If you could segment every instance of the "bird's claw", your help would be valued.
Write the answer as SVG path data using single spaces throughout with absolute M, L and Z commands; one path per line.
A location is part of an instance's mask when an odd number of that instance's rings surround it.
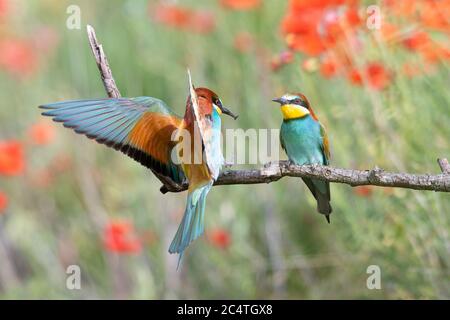
M 224 162 L 223 166 L 225 167 L 223 168 L 231 168 L 234 164 L 231 162 Z

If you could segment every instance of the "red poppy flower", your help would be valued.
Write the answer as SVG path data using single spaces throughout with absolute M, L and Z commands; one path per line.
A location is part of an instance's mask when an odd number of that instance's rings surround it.
M 106 250 L 117 253 L 139 253 L 142 248 L 141 242 L 135 233 L 134 227 L 132 223 L 128 221 L 112 221 L 105 227 L 103 237 L 103 243 Z
M 286 42 L 288 47 L 296 51 L 302 52 L 308 55 L 312 56 L 316 56 L 324 52 L 326 48 L 324 43 L 317 32 L 311 32 L 313 33 L 301 34 L 303 35 L 295 34 L 290 34 L 286 36 Z
M 225 7 L 229 9 L 236 10 L 249 10 L 257 8 L 261 3 L 261 0 L 221 0 L 221 4 Z
M 13 140 L 8 141 L 0 141 L 0 175 L 10 176 L 14 176 L 22 174 L 24 172 L 25 166 L 24 152 L 22 144 L 20 142 Z
M 330 57 L 325 57 L 321 63 L 320 69 L 320 73 L 326 78 L 330 78 L 336 75 L 338 71 L 338 65 L 335 59 L 334 59 Z
M 417 8 L 419 1 L 415 0 L 400 0 L 402 1 L 394 0 L 384 0 L 384 4 L 393 15 L 396 15 L 408 18 L 414 15 L 415 12 Z
M 403 45 L 408 49 L 412 51 L 415 51 L 429 44 L 430 44 L 430 38 L 427 33 L 422 31 L 418 31 L 409 36 L 405 39 L 403 41 Z
M 0 215 L 4 212 L 8 205 L 8 198 L 5 193 L 4 193 L 0 191 Z
M 219 248 L 224 249 L 228 247 L 231 243 L 231 237 L 228 231 L 225 230 L 220 228 L 216 228 L 211 231 L 208 232 L 208 239 L 211 244 Z
M 271 69 L 274 71 L 278 70 L 280 68 L 285 65 L 290 63 L 293 61 L 294 57 L 293 53 L 290 51 L 284 51 L 272 58 L 271 63 Z
M 359 14 L 358 8 L 356 7 L 350 7 L 345 13 L 345 22 L 351 27 L 356 27 L 361 25 L 363 21 L 362 20 Z
M 27 76 L 31 74 L 36 70 L 37 64 L 37 57 L 33 48 L 29 43 L 23 40 L 13 39 L 5 39 L 0 42 L 0 67 L 10 73 L 17 76 Z
M 289 47 L 297 51 L 310 55 L 316 56 L 335 46 L 341 39 L 346 39 L 345 35 L 351 33 L 351 29 L 356 27 L 362 23 L 357 10 L 352 6 L 345 11 L 340 10 L 337 6 L 344 3 L 346 1 L 333 1 L 329 0 L 297 1 L 292 0 L 286 14 L 281 23 L 281 28 L 283 33 L 287 34 L 286 41 Z
M 348 74 L 348 80 L 354 85 L 362 85 L 363 81 L 361 73 L 356 69 L 351 69 L 349 73 Z
M 393 24 L 385 22 L 382 22 L 380 32 L 381 40 L 388 42 L 394 41 L 398 38 L 400 34 L 399 27 Z
M 369 197 L 372 195 L 373 191 L 373 187 L 369 186 L 358 186 L 353 188 L 353 192 L 357 195 L 363 197 Z
M 437 63 L 443 60 L 447 60 L 450 59 L 450 48 L 444 46 L 438 43 L 430 43 L 427 45 L 423 45 L 425 46 L 420 47 L 419 52 L 426 62 L 432 64 Z
M 421 3 L 420 12 L 420 20 L 422 25 L 426 27 L 448 33 L 450 32 L 450 22 L 449 18 L 450 14 L 450 1 L 425 1 Z
M 340 0 L 291 0 L 290 2 L 290 6 L 291 10 L 296 11 L 300 11 L 305 9 L 316 8 L 323 8 L 321 9 L 331 6 L 336 6 L 344 4 L 347 2 L 349 3 L 353 3 L 356 1 Z
M 46 121 L 41 121 L 39 122 L 34 124 L 29 128 L 28 132 L 28 136 L 30 140 L 33 144 L 39 145 L 43 145 L 51 143 L 54 140 L 55 136 L 54 126 L 53 126 L 49 123 Z
M 386 88 L 386 87 L 390 85 L 391 79 L 391 75 L 389 71 L 380 63 L 371 63 L 366 66 L 365 73 L 366 76 L 370 87 L 376 90 L 381 90 Z
M 155 20 L 156 21 L 165 25 L 188 31 L 200 33 L 209 33 L 215 29 L 215 20 L 213 14 L 207 11 L 197 11 L 187 8 L 172 4 L 159 4 L 155 7 L 151 6 L 150 9 Z
M 211 12 L 205 11 L 198 11 L 200 12 L 195 12 L 192 16 L 190 24 L 190 29 L 194 32 L 201 33 L 205 34 L 211 32 L 215 29 L 215 20 L 214 16 Z

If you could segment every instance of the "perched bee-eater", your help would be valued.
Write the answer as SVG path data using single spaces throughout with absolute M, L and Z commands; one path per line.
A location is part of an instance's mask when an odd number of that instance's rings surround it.
M 152 170 L 163 183 L 170 180 L 181 185 L 186 179 L 189 184 L 186 208 L 181 222 L 169 249 L 169 253 L 179 253 L 179 263 L 186 247 L 204 232 L 204 214 L 206 197 L 218 175 L 224 161 L 220 147 L 221 114 L 226 114 L 236 119 L 235 115 L 223 105 L 217 94 L 206 88 L 194 88 L 189 73 L 189 87 L 190 93 L 186 103 L 184 118 L 178 116 L 161 100 L 151 97 L 120 98 L 66 101 L 43 105 L 39 108 L 50 109 L 42 114 L 51 117 L 57 122 L 62 122 L 64 126 L 108 146 L 119 150 Z M 191 151 L 193 155 L 180 157 L 178 153 L 171 151 L 180 143 L 179 132 L 187 132 L 194 138 L 196 130 L 200 140 L 191 138 L 188 147 L 180 150 L 184 153 Z M 193 159 L 196 154 L 200 156 Z
M 315 164 L 328 165 L 330 160 L 329 141 L 324 128 L 318 120 L 305 95 L 300 94 L 286 94 L 279 98 L 273 99 L 274 102 L 280 103 L 283 120 L 280 133 L 280 140 L 282 147 L 286 152 L 290 161 L 297 165 Z M 303 178 L 303 180 L 317 201 L 317 207 L 318 213 L 324 214 L 329 224 L 332 210 L 330 203 L 330 193 L 329 182 L 317 179 L 307 178 Z

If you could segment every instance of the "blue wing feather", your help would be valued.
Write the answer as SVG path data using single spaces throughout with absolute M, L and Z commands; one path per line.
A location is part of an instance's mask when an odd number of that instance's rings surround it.
M 71 128 L 77 133 L 86 135 L 89 138 L 94 139 L 98 142 L 114 148 L 121 151 L 139 162 L 160 174 L 170 177 L 175 182 L 180 183 L 186 180 L 180 166 L 173 164 L 169 159 L 169 163 L 161 163 L 149 154 L 130 144 L 128 140 L 129 135 L 136 124 L 146 112 L 153 112 L 173 117 L 180 118 L 168 108 L 163 101 L 150 97 L 138 97 L 132 98 L 77 100 L 66 101 L 48 104 L 39 107 L 46 110 L 41 114 L 51 117 L 57 122 L 62 122 L 65 127 Z

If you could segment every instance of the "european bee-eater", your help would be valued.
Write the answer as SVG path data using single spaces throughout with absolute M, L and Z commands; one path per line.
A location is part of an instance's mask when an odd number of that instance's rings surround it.
M 280 140 L 282 147 L 286 152 L 290 161 L 297 165 L 315 164 L 328 165 L 330 160 L 329 141 L 325 130 L 312 109 L 305 95 L 300 94 L 286 94 L 279 98 L 273 99 L 274 102 L 280 103 L 283 120 L 280 133 Z M 329 223 L 332 210 L 330 203 L 330 193 L 329 182 L 317 179 L 303 178 L 303 180 L 317 201 L 317 208 L 318 212 L 324 215 Z
M 181 184 L 187 179 L 189 184 L 186 208 L 181 222 L 169 249 L 169 253 L 179 253 L 179 263 L 186 247 L 204 232 L 204 214 L 206 197 L 214 182 L 224 161 L 220 147 L 221 113 L 237 118 L 232 112 L 223 106 L 217 94 L 206 88 L 194 88 L 189 74 L 189 85 L 190 93 L 186 103 L 184 118 L 178 116 L 161 100 L 151 97 L 122 98 L 67 101 L 43 105 L 39 108 L 50 109 L 42 114 L 51 117 L 57 122 L 62 122 L 64 126 L 108 146 L 119 150 L 152 170 L 162 182 L 169 180 Z M 192 138 L 188 147 L 180 150 L 184 153 L 191 151 L 193 155 L 180 157 L 178 153 L 172 151 L 180 141 L 178 132 L 188 132 Z M 200 141 L 194 139 L 196 130 L 199 134 Z M 193 160 L 195 153 L 201 155 Z

